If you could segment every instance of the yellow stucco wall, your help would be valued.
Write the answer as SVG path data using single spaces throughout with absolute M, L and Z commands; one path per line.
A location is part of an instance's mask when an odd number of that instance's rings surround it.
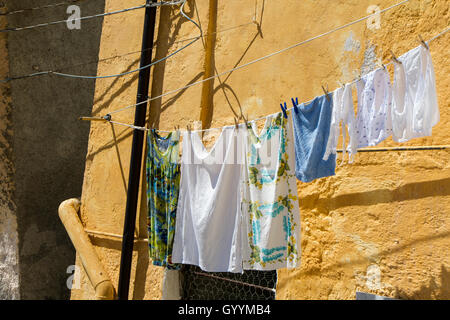
M 450 179 L 449 150 L 358 153 L 355 163 L 338 166 L 336 176 L 298 185 L 302 227 L 302 266 L 295 270 L 280 270 L 277 291 L 277 299 L 354 299 L 356 290 L 407 299 L 441 299 L 450 297 L 449 245 Z M 362 22 L 214 80 L 212 128 L 233 123 L 233 111 L 239 113 L 239 108 L 252 119 L 279 111 L 279 103 L 295 95 L 303 102 L 322 94 L 321 84 L 327 83 L 331 91 L 338 86 L 338 81 L 346 82 L 388 60 L 390 48 L 399 55 L 418 45 L 417 33 L 428 39 L 446 28 L 450 20 L 450 2 L 441 0 L 412 0 L 408 3 L 382 14 L 377 29 L 377 21 Z M 325 0 L 309 1 L 218 0 L 215 66 L 218 73 L 317 35 L 366 15 L 369 7 L 375 5 L 382 9 L 397 2 L 392 0 L 366 1 L 346 0 Z M 122 233 L 131 145 L 131 131 L 124 127 L 92 122 L 82 197 L 81 217 L 87 229 L 118 234 Z M 203 78 L 204 42 L 199 41 L 166 62 L 158 64 L 153 70 L 151 97 L 184 86 Z M 435 69 L 441 118 L 431 137 L 413 140 L 402 145 L 450 145 L 449 61 L 448 48 L 449 36 L 445 35 L 430 44 Z M 163 130 L 170 130 L 175 125 L 185 126 L 200 119 L 201 84 L 151 102 L 151 123 Z M 100 51 L 100 59 L 140 50 L 143 10 L 105 18 Z M 176 11 L 165 7 L 159 10 L 158 34 L 154 53 L 158 59 L 179 48 L 199 32 Z M 93 115 L 102 115 L 135 102 L 138 78 L 136 74 L 117 79 L 97 80 Z M 162 270 L 149 264 L 146 242 L 136 244 L 130 299 L 157 299 L 161 297 Z M 113 238 L 92 237 L 101 259 L 116 285 L 119 269 L 121 242 Z M 139 57 L 137 53 L 99 63 L 98 75 L 117 73 L 138 67 Z M 208 23 L 208 0 L 189 0 L 185 11 L 206 30 Z M 80 290 L 72 289 L 72 299 L 93 298 L 93 291 L 83 271 Z M 141 4 L 140 0 L 127 1 L 109 0 L 106 4 L 106 11 Z M 146 238 L 145 201 L 136 227 L 138 236 Z M 134 113 L 130 110 L 114 115 L 116 121 L 133 123 Z M 397 146 L 389 138 L 379 146 Z

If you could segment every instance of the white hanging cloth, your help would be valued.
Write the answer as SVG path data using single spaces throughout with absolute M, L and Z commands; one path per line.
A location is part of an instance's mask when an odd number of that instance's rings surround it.
M 173 263 L 191 264 L 199 266 L 202 270 L 210 272 L 242 272 L 241 209 L 241 193 L 239 189 L 244 162 L 243 155 L 243 145 L 244 137 L 240 134 L 246 130 L 224 127 L 213 148 L 208 152 L 204 146 L 197 132 L 183 132 L 183 150 L 181 166 L 181 182 L 177 213 L 176 228 L 172 258 Z
M 281 268 L 293 268 L 298 266 L 300 262 L 300 219 L 295 170 L 295 160 L 292 119 L 284 117 L 282 113 L 278 113 L 267 118 L 262 132 L 257 136 L 255 124 L 248 126 L 248 134 L 246 146 L 246 167 L 243 185 L 243 259 L 244 269 L 261 270 L 275 270 Z
M 413 138 L 427 136 L 431 136 L 432 132 L 432 127 L 438 123 L 440 118 L 439 110 L 437 100 L 435 77 L 430 51 L 421 45 L 404 54 L 397 59 L 402 62 L 401 64 L 395 63 L 392 106 L 392 115 L 393 137 L 394 141 L 399 142 L 405 142 Z
M 389 74 L 385 68 L 379 68 L 365 75 L 356 83 L 358 100 L 358 107 L 356 121 L 357 148 L 362 148 L 370 146 L 375 146 L 393 134 L 392 133 L 391 107 L 392 101 L 392 91 Z
M 352 161 L 352 157 L 357 151 L 356 121 L 353 104 L 352 91 L 352 84 L 346 84 L 346 85 L 335 90 L 332 95 L 333 103 L 333 108 L 331 120 L 329 138 L 327 142 L 326 151 L 323 158 L 326 161 L 331 153 L 336 154 L 336 150 L 340 133 L 340 125 L 342 121 L 343 137 L 343 158 L 347 150 L 349 153 L 351 163 Z M 346 148 L 346 136 L 347 132 L 349 136 L 349 144 Z

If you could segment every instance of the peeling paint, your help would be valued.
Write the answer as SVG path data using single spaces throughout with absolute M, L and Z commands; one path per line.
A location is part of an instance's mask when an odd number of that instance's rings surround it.
M 363 62 L 361 68 L 361 74 L 366 74 L 380 66 L 382 62 L 380 57 L 377 56 L 376 51 L 376 46 L 372 44 L 371 44 L 369 40 L 366 45 L 366 48 L 364 52 L 364 57 Z
M 366 286 L 371 290 L 380 290 L 382 289 L 381 278 L 381 271 L 378 265 L 371 265 L 367 267 L 366 278 Z
M 353 31 L 350 31 L 349 35 L 346 40 L 344 46 L 344 51 L 351 51 L 357 53 L 360 51 L 361 47 L 360 41 L 353 39 L 354 35 Z

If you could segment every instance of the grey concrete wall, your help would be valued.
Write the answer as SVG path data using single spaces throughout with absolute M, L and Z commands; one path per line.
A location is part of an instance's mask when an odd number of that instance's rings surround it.
M 15 206 L 13 198 L 14 185 L 13 181 L 14 169 L 12 158 L 12 138 L 13 136 L 11 114 L 12 116 L 10 85 L 9 83 L 0 83 L 0 300 L 9 299 L 19 299 L 19 282 L 18 259 L 18 242 L 17 223 Z M 6 78 L 9 72 L 8 63 L 8 58 L 7 35 L 3 32 L 0 36 L 0 79 Z M 6 18 L 0 15 L 0 28 L 6 28 Z
M 68 198 L 80 196 L 82 183 L 89 130 L 89 124 L 76 120 L 81 115 L 89 115 L 92 109 L 95 81 L 63 78 L 52 75 L 11 81 L 13 142 L 12 154 L 15 170 L 14 180 L 15 186 L 14 200 L 16 207 L 19 238 L 19 259 L 20 293 L 21 299 L 67 299 L 71 295 L 66 283 L 68 277 L 67 268 L 75 263 L 75 251 L 57 215 L 57 209 L 60 202 Z M 17 76 L 38 71 L 50 70 L 94 76 L 97 72 L 97 63 L 101 30 L 103 18 L 81 21 L 81 30 L 69 30 L 66 24 L 8 33 L 10 76 Z M 9 27 L 31 25 L 40 23 L 68 19 L 67 6 L 60 6 L 55 8 L 31 11 L 8 16 Z M 5 2 L 9 11 L 63 2 L 60 0 L 10 0 Z M 104 0 L 86 1 L 80 0 L 73 3 L 80 6 L 82 16 L 95 14 L 104 12 Z

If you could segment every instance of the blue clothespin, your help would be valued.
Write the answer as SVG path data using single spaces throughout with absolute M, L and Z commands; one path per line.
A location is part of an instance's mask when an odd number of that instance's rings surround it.
M 293 108 L 296 113 L 298 113 L 298 108 L 297 110 L 298 104 L 298 97 L 296 97 L 294 101 L 294 98 L 291 98 L 292 104 L 293 104 Z
M 284 116 L 287 120 L 288 117 L 287 114 L 286 110 L 287 112 L 287 105 L 285 101 L 284 104 L 284 105 L 280 103 L 281 108 Z

